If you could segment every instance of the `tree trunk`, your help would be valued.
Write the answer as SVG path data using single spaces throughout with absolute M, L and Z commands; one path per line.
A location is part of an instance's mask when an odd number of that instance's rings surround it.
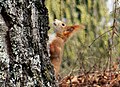
M 1 87 L 51 87 L 57 87 L 56 80 L 54 74 L 53 66 L 51 64 L 48 53 L 47 48 L 47 39 L 48 41 L 47 31 L 49 30 L 48 21 L 48 12 L 44 4 L 46 0 L 3 0 L 1 1 L 0 2 L 0 9 L 1 17 L 2 22 L 0 22 L 0 75 L 1 73 L 0 79 L 0 83 Z M 6 26 L 8 27 L 3 27 Z

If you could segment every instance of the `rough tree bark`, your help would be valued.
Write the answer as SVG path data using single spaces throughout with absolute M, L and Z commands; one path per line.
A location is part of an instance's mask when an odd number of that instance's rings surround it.
M 0 87 L 57 87 L 56 81 L 54 75 L 53 66 L 51 65 L 47 49 L 47 39 L 48 41 L 47 31 L 49 30 L 48 23 L 48 12 L 45 6 L 45 0 L 4 0 L 0 1 L 0 16 L 1 20 L 0 25 L 0 82 L 1 86 Z M 6 26 L 8 27 L 3 27 Z

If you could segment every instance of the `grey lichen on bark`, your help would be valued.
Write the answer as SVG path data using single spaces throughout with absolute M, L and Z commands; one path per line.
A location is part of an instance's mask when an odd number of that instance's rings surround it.
M 4 86 L 6 84 L 4 82 L 7 76 L 9 64 L 9 58 L 7 52 L 6 39 L 5 40 L 6 34 L 6 32 L 8 28 L 7 27 L 5 24 L 5 22 L 4 22 L 2 17 L 0 14 L 0 87 Z
M 4 41 L 7 47 L 6 48 L 6 55 L 8 55 L 4 58 L 9 60 L 8 61 L 6 65 L 8 65 L 6 69 L 6 76 L 4 80 L 4 85 L 10 87 L 55 87 L 57 86 L 55 77 L 54 76 L 54 72 L 53 67 L 50 62 L 49 56 L 47 50 L 47 45 L 48 37 L 47 32 L 49 29 L 48 23 L 49 25 L 48 18 L 48 12 L 45 6 L 45 1 L 43 0 L 6 0 L 2 2 L 0 2 L 1 14 L 6 24 L 7 28 L 7 29 L 5 32 L 5 37 Z M 0 62 L 2 59 L 3 58 L 0 58 Z M 3 63 L 2 61 L 1 64 Z

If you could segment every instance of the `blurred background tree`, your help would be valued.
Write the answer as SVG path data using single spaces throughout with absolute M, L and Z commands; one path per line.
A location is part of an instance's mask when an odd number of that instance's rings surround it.
M 52 29 L 52 23 L 54 19 L 59 19 L 63 21 L 68 25 L 71 25 L 78 24 L 82 23 L 86 25 L 86 29 L 82 31 L 79 32 L 75 35 L 66 43 L 63 56 L 63 61 L 61 69 L 60 75 L 66 75 L 70 73 L 72 69 L 74 72 L 75 73 L 85 73 L 91 71 L 91 72 L 95 70 L 105 70 L 108 68 L 109 64 L 109 44 L 110 32 L 106 32 L 110 30 L 112 25 L 112 21 L 110 20 L 112 16 L 112 11 L 110 14 L 106 4 L 107 2 L 107 0 L 46 0 L 46 4 L 49 12 L 49 16 L 50 26 Z M 120 43 L 119 45 L 120 38 L 119 38 L 116 36 L 115 36 L 113 49 L 114 48 L 112 55 L 113 61 L 117 61 L 115 60 L 120 57 Z M 50 32 L 53 32 L 51 28 Z M 97 39 L 95 41 L 95 38 L 99 38 Z M 120 17 L 120 16 L 118 17 L 119 19 Z

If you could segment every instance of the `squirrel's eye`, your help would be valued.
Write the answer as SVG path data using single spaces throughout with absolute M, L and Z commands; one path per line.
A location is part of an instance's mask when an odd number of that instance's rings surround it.
M 62 26 L 65 26 L 64 22 L 63 24 L 62 22 Z
M 56 27 L 56 23 L 52 23 L 55 25 Z

